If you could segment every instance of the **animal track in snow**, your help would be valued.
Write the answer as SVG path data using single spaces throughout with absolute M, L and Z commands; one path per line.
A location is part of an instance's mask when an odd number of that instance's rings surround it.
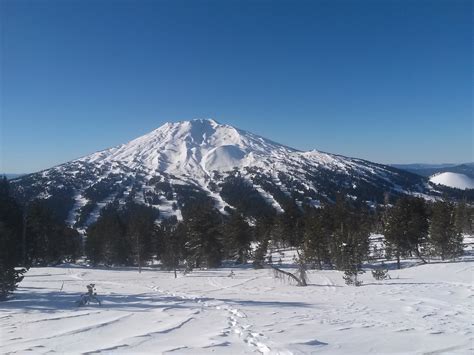
M 222 330 L 222 335 L 227 336 L 231 333 L 238 335 L 246 344 L 254 348 L 262 354 L 268 354 L 272 350 L 262 341 L 266 337 L 262 334 L 252 330 L 252 325 L 242 322 L 243 319 L 247 318 L 246 314 L 240 310 L 232 307 L 219 300 L 174 293 L 165 291 L 154 285 L 150 285 L 149 287 L 156 292 L 181 299 L 193 301 L 200 305 L 200 306 L 208 308 L 212 310 L 224 310 L 227 314 L 227 321 L 228 327 Z M 222 304 L 215 305 L 215 302 L 222 302 Z M 211 305 L 210 301 L 214 302 Z

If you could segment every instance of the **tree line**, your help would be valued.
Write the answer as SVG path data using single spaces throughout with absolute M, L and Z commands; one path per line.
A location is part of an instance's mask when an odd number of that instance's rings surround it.
M 216 210 L 212 200 L 198 197 L 182 206 L 182 221 L 174 217 L 160 220 L 158 209 L 130 201 L 125 204 L 112 203 L 102 209 L 96 221 L 87 227 L 84 248 L 81 235 L 52 213 L 46 200 L 35 200 L 21 207 L 12 196 L 8 182 L 5 177 L 0 182 L 0 297 L 6 297 L 21 280 L 25 271 L 33 265 L 54 265 L 64 262 L 74 262 L 83 254 L 91 265 L 126 266 L 144 266 L 156 261 L 165 269 L 190 271 L 195 268 L 217 267 L 226 262 L 243 265 L 251 260 L 256 269 L 276 263 L 269 259 L 269 251 L 283 247 L 291 247 L 297 250 L 297 262 L 302 276 L 307 268 L 329 268 L 343 270 L 347 283 L 358 284 L 357 276 L 363 272 L 362 264 L 373 261 L 377 253 L 379 260 L 396 260 L 398 268 L 405 257 L 417 257 L 424 263 L 433 258 L 450 259 L 463 255 L 462 233 L 473 233 L 474 208 L 464 202 L 456 203 L 445 201 L 428 202 L 420 198 L 407 196 L 399 198 L 395 204 L 369 208 L 366 203 L 339 195 L 335 201 L 316 208 L 289 200 L 282 205 L 284 212 L 280 214 L 266 212 L 256 217 L 249 216 L 243 207 L 228 209 L 225 215 Z M 375 232 L 385 235 L 384 250 L 371 250 L 370 235 Z
M 33 265 L 43 266 L 54 265 L 65 262 L 74 262 L 82 253 L 80 234 L 75 230 L 68 227 L 62 219 L 54 214 L 46 200 L 37 199 L 22 207 L 12 196 L 8 181 L 4 176 L 0 181 L 0 299 L 5 299 L 16 287 L 23 278 L 24 273 Z
M 297 263 L 306 268 L 331 268 L 345 271 L 347 282 L 357 284 L 357 275 L 362 272 L 362 265 L 367 262 L 373 262 L 376 256 L 370 245 L 370 235 L 377 231 L 385 235 L 384 249 L 379 251 L 379 259 L 395 259 L 400 269 L 402 258 L 417 257 L 422 262 L 438 257 L 444 260 L 459 257 L 463 252 L 462 233 L 472 233 L 473 208 L 463 203 L 456 204 L 445 201 L 427 202 L 420 198 L 406 196 L 399 199 L 396 204 L 372 209 L 365 204 L 340 196 L 335 202 L 326 204 L 320 208 L 299 205 L 295 202 L 286 205 L 282 214 L 264 215 L 257 218 L 247 217 L 240 209 L 229 210 L 227 215 L 222 214 L 213 207 L 212 201 L 204 200 L 188 205 L 181 221 L 173 217 L 156 224 L 156 213 L 153 208 L 134 204 L 121 206 L 111 205 L 103 209 L 96 223 L 87 229 L 86 256 L 94 264 L 117 265 L 145 265 L 152 261 L 159 261 L 162 267 L 169 270 L 218 267 L 224 262 L 243 264 L 251 260 L 257 269 L 272 263 L 268 256 L 270 249 L 289 247 L 296 248 L 298 255 Z

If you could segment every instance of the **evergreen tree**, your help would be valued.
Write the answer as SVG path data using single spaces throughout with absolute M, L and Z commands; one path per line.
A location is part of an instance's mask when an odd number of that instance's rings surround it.
M 275 224 L 273 230 L 274 241 L 278 243 L 278 242 L 294 247 L 300 246 L 303 240 L 303 232 L 304 228 L 303 224 L 302 213 L 295 201 L 288 201 L 283 205 L 284 212 L 275 218 Z
M 63 250 L 62 252 L 64 261 L 74 263 L 81 256 L 82 252 L 82 237 L 77 230 L 68 227 L 64 227 L 62 232 L 64 240 Z
M 455 218 L 455 208 L 451 203 L 443 201 L 438 201 L 433 204 L 432 209 L 431 221 L 430 228 L 429 241 L 433 250 L 434 254 L 440 256 L 442 260 L 459 256 L 463 254 L 463 239 L 461 233 L 457 227 L 456 229 Z
M 305 217 L 304 228 L 303 257 L 306 262 L 311 263 L 316 263 L 319 269 L 322 269 L 322 265 L 325 264 L 330 263 L 329 250 L 329 240 L 330 232 L 325 223 L 324 218 L 325 210 L 321 209 L 311 209 L 306 211 Z
M 22 212 L 19 205 L 15 201 L 11 195 L 9 183 L 5 176 L 0 181 L 0 300 L 6 299 L 10 293 L 15 290 L 19 282 L 23 279 L 23 275 L 28 267 L 24 262 L 22 255 Z
M 73 230 L 55 216 L 45 200 L 38 200 L 31 201 L 28 207 L 26 214 L 26 242 L 27 254 L 33 264 L 42 265 L 55 265 L 65 261 L 73 261 L 79 256 L 81 247 L 81 238 L 78 232 Z
M 230 258 L 234 259 L 237 264 L 243 264 L 247 262 L 250 252 L 250 244 L 252 240 L 252 231 L 250 227 L 243 217 L 239 212 L 233 212 L 224 227 L 224 243 L 227 254 Z
M 339 195 L 336 199 L 336 203 L 332 205 L 328 205 L 323 208 L 322 217 L 322 226 L 332 233 L 329 243 L 329 256 L 333 265 L 339 270 L 343 270 L 345 274 L 344 278 L 347 284 L 360 285 L 361 283 L 358 279 L 358 275 L 364 272 L 362 268 L 363 261 L 368 259 L 370 227 L 371 223 L 367 210 L 363 205 L 355 205 L 353 201 L 349 201 L 343 196 Z
M 138 265 L 140 273 L 142 267 L 153 257 L 153 241 L 156 231 L 155 221 L 158 216 L 156 211 L 154 208 L 139 204 L 131 203 L 126 206 L 126 235 L 130 245 L 134 263 Z
M 456 205 L 455 212 L 455 222 L 456 228 L 460 233 L 469 234 L 473 233 L 472 226 L 472 209 L 467 205 L 465 201 L 461 201 Z
M 220 265 L 223 257 L 222 234 L 221 230 L 222 224 L 220 213 L 214 209 L 210 203 L 204 203 L 200 204 L 195 204 L 192 206 L 188 206 L 188 210 L 187 217 L 184 222 L 186 227 L 187 235 L 186 247 L 187 261 L 190 268 L 199 267 L 216 267 Z
M 87 230 L 87 236 L 85 248 L 86 255 L 92 264 L 104 263 L 106 265 L 127 265 L 131 264 L 130 252 L 131 246 L 125 235 L 126 227 L 119 212 L 119 206 L 115 204 L 109 204 L 102 209 L 98 219 L 95 223 L 91 224 Z
M 90 262 L 94 266 L 104 261 L 105 242 L 105 238 L 103 238 L 103 233 L 102 214 L 96 222 L 92 224 L 87 228 L 85 244 L 85 253 L 87 258 Z
M 428 225 L 427 212 L 424 200 L 420 198 L 408 197 L 401 197 L 392 208 L 389 209 L 386 214 L 386 220 L 384 224 L 384 233 L 386 242 L 397 258 L 397 267 L 400 268 L 400 257 L 407 256 L 413 253 L 424 262 L 425 261 L 421 254 L 420 248 L 426 240 L 428 232 Z
M 254 257 L 253 264 L 254 268 L 263 268 L 263 266 L 272 234 L 272 229 L 274 224 L 274 220 L 273 216 L 262 216 L 257 218 L 255 227 L 254 231 L 255 237 L 258 243 L 256 249 L 254 253 Z
M 26 229 L 28 252 L 32 262 L 34 264 L 45 266 L 56 260 L 57 255 L 52 254 L 56 254 L 57 248 L 53 253 L 50 249 L 55 240 L 55 234 L 53 217 L 41 200 L 35 200 L 28 205 L 27 218 L 27 225 Z
M 155 249 L 153 245 L 156 232 L 155 221 L 158 216 L 158 211 L 151 207 L 130 202 L 122 208 L 117 204 L 110 204 L 104 208 L 96 222 L 89 226 L 87 233 L 87 238 L 85 248 L 86 254 L 88 258 L 93 264 L 104 263 L 107 265 L 138 265 L 140 272 L 142 266 L 146 264 L 152 257 Z
M 174 271 L 175 279 L 177 276 L 176 272 L 179 267 L 181 262 L 185 260 L 186 254 L 185 248 L 186 238 L 186 229 L 183 223 L 178 223 L 176 216 L 162 221 L 158 230 L 158 235 L 160 240 L 159 245 L 159 255 L 162 265 L 165 269 Z
M 358 231 L 350 232 L 343 236 L 344 241 L 341 246 L 342 258 L 342 262 L 341 269 L 344 270 L 344 279 L 347 285 L 361 286 L 362 282 L 358 280 L 358 275 L 364 273 L 362 269 L 362 263 L 367 257 L 369 242 L 369 235 L 368 231 L 359 229 Z M 342 230 L 341 233 L 345 233 Z

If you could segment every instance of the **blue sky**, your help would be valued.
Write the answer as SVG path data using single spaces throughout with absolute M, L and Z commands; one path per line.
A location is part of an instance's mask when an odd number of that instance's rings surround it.
M 72 0 L 0 0 L 1 46 L 1 112 L 0 171 L 15 173 L 37 171 L 101 149 L 124 143 L 169 121 L 211 117 L 299 149 L 315 149 L 387 163 L 425 162 L 430 163 L 474 161 L 472 102 L 472 5 L 470 1 L 451 0 L 295 1 L 216 1 Z

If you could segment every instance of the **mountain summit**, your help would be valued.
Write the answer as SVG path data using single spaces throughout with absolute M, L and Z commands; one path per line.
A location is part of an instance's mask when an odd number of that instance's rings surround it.
M 198 119 L 166 124 L 151 132 L 122 145 L 101 151 L 43 171 L 18 178 L 12 182 L 17 197 L 25 202 L 35 198 L 45 199 L 61 218 L 78 227 L 85 227 L 96 219 L 104 206 L 113 202 L 122 204 L 131 201 L 150 205 L 159 210 L 162 217 L 174 216 L 181 218 L 190 202 L 211 203 L 224 214 L 230 209 L 238 209 L 248 216 L 279 213 L 291 205 L 317 206 L 325 202 L 333 202 L 341 194 L 368 204 L 381 203 L 389 196 L 408 194 L 423 196 L 440 195 L 436 188 L 426 178 L 388 166 L 313 150 L 304 152 L 285 146 L 251 133 L 208 119 Z
M 228 125 L 220 124 L 211 119 L 197 119 L 189 121 L 183 121 L 175 123 L 167 123 L 157 129 L 126 144 L 90 155 L 78 160 L 89 163 L 121 163 L 130 168 L 138 168 L 174 174 L 189 174 L 195 178 L 209 176 L 211 171 L 225 171 L 236 167 L 255 166 L 269 159 L 278 160 L 296 151 L 245 131 L 240 130 Z

